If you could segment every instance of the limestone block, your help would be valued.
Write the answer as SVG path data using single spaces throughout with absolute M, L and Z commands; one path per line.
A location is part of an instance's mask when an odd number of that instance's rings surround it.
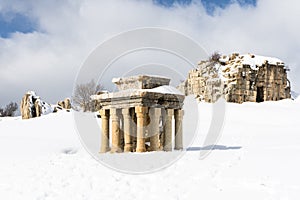
M 66 98 L 64 101 L 64 105 L 65 107 L 63 108 L 67 109 L 71 109 L 71 103 L 70 98 Z

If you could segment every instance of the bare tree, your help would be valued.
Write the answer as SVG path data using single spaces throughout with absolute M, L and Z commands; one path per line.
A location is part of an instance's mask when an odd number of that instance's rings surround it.
M 13 102 L 10 102 L 10 103 L 6 105 L 4 109 L 2 108 L 0 108 L 0 116 L 3 117 L 9 116 L 10 117 L 14 116 L 15 111 L 19 108 L 18 107 L 17 103 Z
M 94 80 L 91 80 L 91 81 L 87 83 L 81 84 L 76 85 L 75 92 L 74 90 L 74 95 L 72 98 L 73 109 L 78 110 L 82 109 L 84 112 L 89 111 L 94 111 L 94 106 L 92 101 L 91 100 L 91 95 L 98 94 L 96 93 L 100 91 L 103 89 L 102 85 L 98 84 L 96 84 Z
M 217 52 L 211 53 L 213 54 L 209 57 L 209 61 L 216 63 L 219 62 L 220 57 L 221 59 L 221 54 L 220 53 L 216 51 Z

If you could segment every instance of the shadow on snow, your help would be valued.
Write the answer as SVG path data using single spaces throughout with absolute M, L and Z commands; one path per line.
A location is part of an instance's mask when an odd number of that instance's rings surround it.
M 188 151 L 194 151 L 209 150 L 237 150 L 243 148 L 240 146 L 233 146 L 217 145 L 207 145 L 209 146 L 199 147 L 189 147 L 185 150 Z

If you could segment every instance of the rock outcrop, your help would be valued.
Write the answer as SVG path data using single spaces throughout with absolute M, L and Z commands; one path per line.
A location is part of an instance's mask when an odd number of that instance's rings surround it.
M 55 108 L 55 112 L 59 110 L 65 109 L 69 111 L 71 108 L 71 103 L 70 98 L 65 98 L 64 100 L 60 101 L 57 102 L 57 106 Z
M 21 103 L 21 107 L 20 105 L 22 119 L 28 119 L 32 118 L 39 117 L 44 114 L 51 112 L 52 112 L 52 108 L 50 104 L 47 103 L 42 101 L 39 96 L 36 95 L 35 92 L 31 91 L 28 91 L 23 97 Z
M 71 108 L 71 102 L 69 98 L 64 99 L 66 100 L 60 101 L 56 104 L 58 105 L 51 105 L 41 100 L 39 96 L 37 96 L 34 91 L 29 91 L 23 96 L 20 107 L 21 111 L 22 119 L 28 119 L 32 118 L 39 117 L 43 115 L 64 110 L 69 112 Z

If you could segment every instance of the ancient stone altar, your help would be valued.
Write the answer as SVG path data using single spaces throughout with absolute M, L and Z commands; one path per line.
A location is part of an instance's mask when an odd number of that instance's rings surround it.
M 96 103 L 102 120 L 102 126 L 101 145 L 100 152 L 104 153 L 109 151 L 114 152 L 135 152 L 156 151 L 161 150 L 168 151 L 172 151 L 173 146 L 172 141 L 175 140 L 174 149 L 179 150 L 183 149 L 182 139 L 183 133 L 182 126 L 183 112 L 182 107 L 185 96 L 177 90 L 169 85 L 170 79 L 164 77 L 141 75 L 125 78 L 117 78 L 113 79 L 119 90 L 118 92 L 93 95 L 92 98 Z M 111 138 L 111 147 L 109 146 Z M 110 129 L 111 122 L 111 131 Z

